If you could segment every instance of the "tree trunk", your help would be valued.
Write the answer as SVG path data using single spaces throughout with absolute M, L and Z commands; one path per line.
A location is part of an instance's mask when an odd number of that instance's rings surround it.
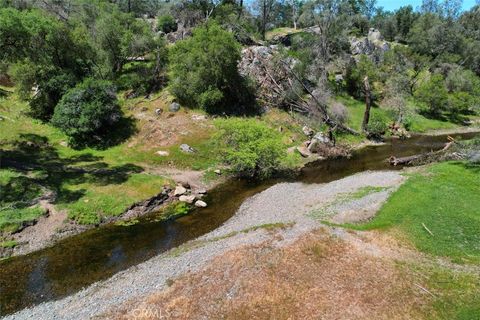
M 369 122 L 370 117 L 371 101 L 371 92 L 368 77 L 367 75 L 364 79 L 364 83 L 365 101 L 366 105 L 362 125 L 362 130 L 365 131 Z
M 262 40 L 266 40 L 265 39 L 267 19 L 267 0 L 264 0 L 263 3 L 262 21 L 262 27 L 261 32 L 262 36 Z

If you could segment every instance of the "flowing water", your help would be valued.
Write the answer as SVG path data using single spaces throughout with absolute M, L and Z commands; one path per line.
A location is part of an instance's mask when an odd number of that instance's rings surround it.
M 63 297 L 76 292 L 82 288 L 97 281 L 107 278 L 118 272 L 211 231 L 218 227 L 231 217 L 245 199 L 281 181 L 277 179 L 259 183 L 254 183 L 241 180 L 232 180 L 217 187 L 209 193 L 206 201 L 210 207 L 196 210 L 188 215 L 172 221 L 156 222 L 152 217 L 143 219 L 137 224 L 129 226 L 121 226 L 109 225 L 87 231 L 83 233 L 60 241 L 52 247 L 23 256 L 14 257 L 0 262 L 0 316 L 46 301 Z M 293 179 L 307 183 L 324 183 L 339 179 L 357 172 L 372 170 L 401 169 L 397 167 L 391 167 L 385 160 L 392 155 L 405 156 L 442 148 L 446 140 L 446 136 L 416 136 L 404 141 L 392 140 L 383 145 L 367 147 L 357 152 L 349 159 L 335 159 L 313 163 L 303 169 L 301 175 Z M 454 135 L 466 139 L 473 137 L 475 133 Z

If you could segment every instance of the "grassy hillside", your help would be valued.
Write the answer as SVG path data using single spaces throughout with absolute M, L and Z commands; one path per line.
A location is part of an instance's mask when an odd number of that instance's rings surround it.
M 124 113 L 134 126 L 134 132 L 126 141 L 104 150 L 90 148 L 75 150 L 68 146 L 68 139 L 62 132 L 50 125 L 34 119 L 28 115 L 29 108 L 26 102 L 20 100 L 15 93 L 0 99 L 0 116 L 4 119 L 0 122 L 2 155 L 9 162 L 2 164 L 0 171 L 0 183 L 9 195 L 8 199 L 2 201 L 2 210 L 0 216 L 0 231 L 13 231 L 28 221 L 38 218 L 44 211 L 38 208 L 29 208 L 28 204 L 43 193 L 50 191 L 56 194 L 55 204 L 58 209 L 67 211 L 70 218 L 84 224 L 96 224 L 106 217 L 118 215 L 133 203 L 151 197 L 160 192 L 164 185 L 174 185 L 168 175 L 172 168 L 178 169 L 199 170 L 211 172 L 221 165 L 222 160 L 215 148 L 217 128 L 214 120 L 200 111 L 194 111 L 183 109 L 175 113 L 167 111 L 172 98 L 164 91 L 149 99 L 140 98 L 127 100 L 121 99 L 121 106 Z M 297 145 L 305 139 L 301 130 L 302 124 L 285 113 L 275 110 L 262 117 L 262 121 L 274 130 L 281 132 L 285 146 Z M 192 154 L 182 152 L 179 147 L 183 142 L 189 145 L 197 151 Z M 295 155 L 287 160 L 296 163 L 300 161 L 300 156 Z M 160 156 L 157 151 L 167 151 L 169 156 Z M 26 188 L 30 191 L 23 200 Z M 21 185 L 15 190 L 12 185 Z

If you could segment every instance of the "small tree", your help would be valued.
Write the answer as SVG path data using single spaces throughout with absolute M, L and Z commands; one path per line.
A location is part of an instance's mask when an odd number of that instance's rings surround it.
M 443 76 L 438 74 L 434 74 L 426 81 L 420 85 L 415 93 L 415 97 L 424 104 L 426 108 L 424 112 L 433 117 L 439 117 L 446 109 L 448 105 L 448 94 L 443 77 Z
M 237 65 L 240 59 L 240 46 L 231 33 L 224 30 L 215 23 L 209 23 L 194 30 L 191 38 L 177 42 L 170 52 L 171 91 L 180 101 L 190 106 L 198 106 L 210 113 L 243 113 L 248 112 L 255 102 L 245 79 L 238 72 Z
M 89 78 L 66 93 L 55 108 L 54 114 L 52 118 L 52 124 L 59 128 L 69 136 L 74 146 L 97 145 L 102 144 L 102 137 L 121 119 L 121 111 L 118 105 L 116 95 L 115 89 L 111 83 L 107 81 L 101 81 Z

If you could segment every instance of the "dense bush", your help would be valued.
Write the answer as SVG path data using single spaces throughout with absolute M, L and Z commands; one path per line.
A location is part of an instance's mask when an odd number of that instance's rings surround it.
M 90 145 L 98 145 L 103 143 L 104 134 L 112 133 L 108 131 L 121 119 L 121 112 L 117 102 L 116 94 L 116 90 L 110 82 L 91 79 L 86 79 L 85 81 L 67 92 L 55 108 L 54 114 L 52 118 L 52 123 L 59 128 L 69 136 L 73 145 L 77 146 Z
M 254 119 L 237 119 L 233 120 L 220 120 L 215 124 L 219 127 L 220 131 L 217 137 L 220 145 L 221 155 L 224 162 L 231 167 L 232 171 L 238 175 L 244 177 L 265 178 L 271 176 L 279 167 L 286 156 L 286 148 L 282 141 L 281 135 L 264 124 Z
M 242 114 L 253 111 L 254 99 L 251 88 L 243 77 L 238 72 L 237 65 L 240 59 L 240 46 L 231 33 L 224 30 L 216 24 L 210 23 L 201 27 L 194 29 L 193 36 L 185 40 L 177 42 L 170 52 L 171 92 L 184 104 L 194 107 L 199 107 L 210 113 Z
M 157 30 L 167 33 L 173 32 L 177 30 L 177 24 L 173 16 L 169 15 L 163 15 L 158 18 L 157 25 Z
M 370 139 L 381 139 L 388 129 L 388 120 L 386 117 L 376 114 L 374 114 L 370 120 L 366 128 L 366 130 Z
M 445 111 L 448 105 L 448 93 L 444 81 L 443 76 L 438 74 L 434 74 L 427 80 L 422 83 L 415 92 L 415 96 L 420 102 L 424 103 L 424 108 L 423 112 L 433 117 L 440 117 L 443 111 Z

